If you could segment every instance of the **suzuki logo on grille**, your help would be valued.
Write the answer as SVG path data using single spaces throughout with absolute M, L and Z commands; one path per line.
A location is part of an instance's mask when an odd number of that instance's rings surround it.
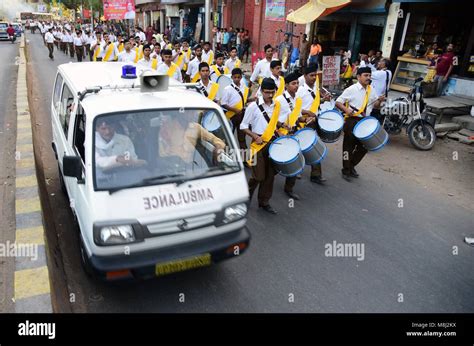
M 182 231 L 184 231 L 188 229 L 188 223 L 184 218 L 183 220 L 179 221 L 177 225 L 178 228 Z

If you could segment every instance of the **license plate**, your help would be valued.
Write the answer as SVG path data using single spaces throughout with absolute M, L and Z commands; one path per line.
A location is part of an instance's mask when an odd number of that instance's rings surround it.
M 178 260 L 166 262 L 164 263 L 156 264 L 155 269 L 155 276 L 161 276 L 166 275 L 172 273 L 186 271 L 191 269 L 203 267 L 211 265 L 211 256 L 208 252 L 206 254 Z

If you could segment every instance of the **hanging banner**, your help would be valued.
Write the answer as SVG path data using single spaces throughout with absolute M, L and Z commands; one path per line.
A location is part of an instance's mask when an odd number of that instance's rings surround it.
M 131 19 L 135 19 L 135 7 L 134 0 L 103 0 L 104 16 L 106 20 L 116 20 Z
M 337 85 L 339 82 L 341 56 L 323 56 L 322 63 L 323 67 L 322 72 L 322 85 Z
M 285 21 L 285 0 L 266 0 L 265 16 L 265 20 L 276 21 Z
M 91 11 L 88 9 L 83 9 L 83 18 L 86 19 L 90 19 L 91 17 Z

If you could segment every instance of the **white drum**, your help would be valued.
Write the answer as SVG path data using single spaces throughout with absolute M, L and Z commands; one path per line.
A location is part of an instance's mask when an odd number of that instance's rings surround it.
M 232 79 L 226 75 L 222 75 L 218 77 L 216 81 L 219 85 L 219 89 L 216 97 L 219 99 L 221 99 L 223 95 L 224 91 L 224 89 L 228 86 L 232 84 Z
M 301 150 L 304 156 L 307 165 L 317 164 L 321 162 L 326 156 L 327 152 L 327 148 L 314 130 L 310 128 L 303 128 L 295 133 L 294 137 L 296 137 L 300 144 Z
M 388 134 L 380 124 L 378 120 L 372 116 L 368 116 L 359 121 L 354 127 L 353 132 L 354 136 L 361 141 L 365 148 L 370 151 L 375 151 L 379 150 L 384 147 L 387 142 L 389 137 Z
M 319 135 L 324 142 L 331 143 L 336 142 L 340 137 L 342 133 L 344 124 L 344 119 L 340 112 L 336 109 L 332 109 L 320 113 L 318 117 Z
M 295 176 L 301 173 L 304 169 L 305 163 L 305 159 L 301 151 L 298 140 L 289 136 L 284 136 L 276 139 L 270 144 L 269 151 L 269 156 L 273 162 L 276 169 L 281 176 L 290 177 Z

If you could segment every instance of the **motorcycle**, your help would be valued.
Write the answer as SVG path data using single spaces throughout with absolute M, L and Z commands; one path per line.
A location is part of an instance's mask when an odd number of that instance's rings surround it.
M 15 43 L 16 39 L 16 35 L 14 33 L 13 35 L 9 35 L 9 40 L 11 40 L 12 44 Z
M 414 81 L 413 86 L 408 96 L 398 98 L 387 103 L 381 108 L 381 113 L 384 118 L 383 123 L 384 129 L 390 134 L 399 134 L 405 126 L 411 144 L 416 148 L 420 150 L 430 150 L 435 145 L 436 135 L 434 128 L 437 116 L 433 113 L 427 112 L 425 103 L 423 97 L 423 89 L 421 83 L 424 78 L 419 78 Z

